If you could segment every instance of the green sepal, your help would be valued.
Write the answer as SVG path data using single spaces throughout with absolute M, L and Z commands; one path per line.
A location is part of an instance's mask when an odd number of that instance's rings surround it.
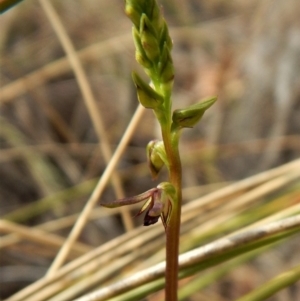
M 168 162 L 167 158 L 163 141 L 153 140 L 148 143 L 146 151 L 147 153 L 148 165 L 153 179 L 155 179 L 158 175 L 161 169 L 162 169 L 164 165 L 168 166 Z
M 147 16 L 143 13 L 140 22 L 140 30 L 139 32 L 142 46 L 147 56 L 151 61 L 155 61 L 159 58 L 160 54 L 160 50 L 156 32 Z
M 140 78 L 139 75 L 134 72 L 132 72 L 132 77 L 137 89 L 137 93 L 139 102 L 146 108 L 154 109 L 154 110 L 160 107 L 164 100 L 163 96 L 159 94 Z
M 183 128 L 193 128 L 202 117 L 207 109 L 213 105 L 217 99 L 217 97 L 212 97 L 200 103 L 192 105 L 184 109 L 179 109 L 174 111 L 172 117 L 172 131 Z

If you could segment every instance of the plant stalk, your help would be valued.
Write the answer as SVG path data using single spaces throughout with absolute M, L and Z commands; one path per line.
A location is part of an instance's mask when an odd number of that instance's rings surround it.
M 178 146 L 178 136 L 172 138 L 170 131 L 170 127 L 166 128 L 162 127 L 162 135 L 167 155 L 169 159 L 169 163 L 170 167 L 169 172 L 169 179 L 176 190 L 176 199 L 174 202 L 171 215 L 170 220 L 165 230 L 166 234 L 166 253 L 165 296 L 166 301 L 178 301 L 178 267 L 179 245 L 180 231 L 181 213 L 182 191 L 182 172 L 181 163 Z

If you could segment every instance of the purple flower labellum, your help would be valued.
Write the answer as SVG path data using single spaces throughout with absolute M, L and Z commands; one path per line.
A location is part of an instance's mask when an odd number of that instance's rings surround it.
M 146 214 L 144 218 L 144 221 L 143 225 L 146 226 L 147 226 L 157 223 L 158 220 L 160 216 L 152 217 Z

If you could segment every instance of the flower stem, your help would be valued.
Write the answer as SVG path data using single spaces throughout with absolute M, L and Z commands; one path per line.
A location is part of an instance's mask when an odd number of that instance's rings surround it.
M 169 222 L 165 229 L 166 235 L 166 255 L 165 296 L 165 301 L 177 301 L 178 299 L 177 293 L 178 289 L 178 265 L 179 247 L 180 227 L 181 213 L 182 191 L 181 183 L 182 175 L 181 163 L 178 146 L 178 136 L 172 137 L 171 135 L 170 128 L 162 127 L 162 134 L 167 156 L 169 160 L 169 179 L 176 191 L 176 200 L 174 200 L 171 217 Z

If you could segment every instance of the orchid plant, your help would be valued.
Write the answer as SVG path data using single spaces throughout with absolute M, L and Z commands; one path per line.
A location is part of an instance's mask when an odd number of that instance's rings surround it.
M 182 194 L 182 176 L 180 155 L 178 147 L 180 134 L 183 128 L 193 128 L 202 117 L 205 111 L 216 101 L 216 96 L 185 108 L 172 111 L 172 100 L 171 96 L 174 78 L 174 67 L 171 54 L 172 44 L 167 24 L 158 5 L 156 0 L 125 0 L 125 12 L 134 25 L 132 31 L 135 47 L 135 56 L 137 61 L 143 68 L 149 79 L 149 83 L 145 82 L 137 73 L 133 72 L 132 77 L 137 90 L 138 99 L 141 105 L 153 111 L 160 125 L 162 136 L 162 141 L 156 140 L 150 141 L 147 147 L 147 156 L 149 168 L 153 179 L 157 176 L 163 165 L 167 167 L 169 174 L 169 181 L 161 183 L 156 187 L 136 196 L 124 198 L 108 203 L 103 203 L 100 205 L 111 208 L 144 202 L 138 214 L 145 212 L 144 225 L 148 226 L 156 223 L 161 218 L 166 234 L 166 270 L 165 301 L 177 301 L 178 263 L 180 223 Z

